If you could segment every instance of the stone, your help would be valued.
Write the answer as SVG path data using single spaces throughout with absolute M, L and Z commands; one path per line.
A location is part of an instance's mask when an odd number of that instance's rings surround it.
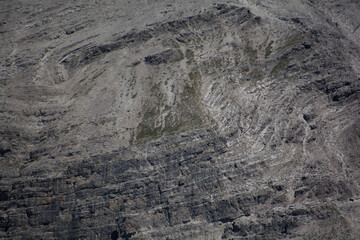
M 67 1 L 31 1 L 17 0 L 15 5 L 10 1 L 1 1 L 0 30 L 1 51 L 0 98 L 0 239 L 328 239 L 360 239 L 360 226 L 360 58 L 360 2 L 355 0 L 335 1 L 220 1 L 211 0 L 191 1 Z

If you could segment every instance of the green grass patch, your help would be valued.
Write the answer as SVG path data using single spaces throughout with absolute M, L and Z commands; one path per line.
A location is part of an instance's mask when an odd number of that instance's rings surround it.
M 271 71 L 271 74 L 276 74 L 281 71 L 285 69 L 286 66 L 288 66 L 291 60 L 292 59 L 286 56 L 282 56 L 279 60 L 278 62 Z
M 200 92 L 201 82 L 201 73 L 197 70 L 193 70 L 188 75 L 181 95 L 175 97 L 180 100 L 175 100 L 173 104 L 166 104 L 166 95 L 161 92 L 160 85 L 156 84 L 151 87 L 151 96 L 158 98 L 155 104 L 148 103 L 146 109 L 142 115 L 142 119 L 137 128 L 136 134 L 132 138 L 132 143 L 137 142 L 142 142 L 147 140 L 154 139 L 164 136 L 173 134 L 177 132 L 192 129 L 201 125 L 204 123 L 205 113 L 204 115 L 201 106 L 201 96 Z M 155 107 L 150 108 L 151 105 Z
M 147 125 L 143 123 L 140 123 L 138 127 L 140 130 L 137 134 L 137 140 L 141 141 L 142 140 L 146 138 L 155 138 L 160 136 L 161 132 L 161 128 L 159 127 L 154 127 L 150 125 Z
M 176 51 L 176 56 L 173 60 L 172 58 L 171 64 L 172 63 L 178 62 L 184 59 L 185 57 L 184 53 L 182 52 L 180 48 L 177 48 Z
M 146 111 L 143 116 L 142 120 L 139 124 L 137 129 L 138 129 L 137 135 L 136 136 L 136 140 L 141 140 L 145 138 L 154 137 L 152 138 L 159 136 L 161 131 L 161 128 L 155 126 L 156 121 L 158 116 L 159 116 L 160 112 L 158 108 L 155 107 L 150 110 Z
M 165 127 L 163 128 L 163 132 L 165 135 L 169 135 L 173 133 L 178 131 L 181 127 L 181 124 L 176 118 L 173 114 L 174 113 L 168 113 L 165 117 Z

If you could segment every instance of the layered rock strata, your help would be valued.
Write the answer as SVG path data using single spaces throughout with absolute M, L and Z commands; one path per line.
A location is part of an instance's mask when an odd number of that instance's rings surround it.
M 8 239 L 358 239 L 360 231 L 360 58 L 360 3 L 356 1 L 283 1 L 243 1 L 181 1 L 143 1 L 140 5 L 128 2 L 43 1 L 39 3 L 19 0 L 17 5 L 1 1 L 1 65 L 0 220 L 1 238 Z

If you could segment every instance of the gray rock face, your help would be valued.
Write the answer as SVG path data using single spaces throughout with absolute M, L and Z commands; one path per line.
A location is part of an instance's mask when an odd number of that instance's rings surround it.
M 165 1 L 18 1 L 0 1 L 1 76 L 0 132 L 0 238 L 5 239 L 352 239 L 360 239 L 360 27 L 360 1 L 246 1 Z

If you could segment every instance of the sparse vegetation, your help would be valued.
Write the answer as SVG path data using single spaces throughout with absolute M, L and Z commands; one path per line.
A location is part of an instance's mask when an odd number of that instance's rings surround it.
M 261 70 L 257 69 L 253 69 L 249 74 L 249 76 L 252 80 L 256 82 L 257 81 L 261 80 L 263 78 L 263 74 Z
M 200 91 L 199 93 L 201 76 L 200 71 L 194 70 L 188 74 L 188 78 L 185 82 L 185 85 L 181 96 L 178 102 L 175 101 L 173 107 L 165 103 L 166 99 L 165 94 L 161 93 L 160 88 L 160 84 L 154 84 L 151 88 L 151 95 L 157 98 L 157 105 L 144 113 L 141 121 L 138 126 L 138 131 L 136 135 L 136 141 L 141 141 L 145 139 L 150 139 L 172 134 L 182 129 L 187 129 L 196 127 L 202 124 L 204 115 L 202 112 L 200 105 Z
M 131 89 L 135 89 L 134 88 L 136 84 L 137 79 L 135 75 L 136 74 L 133 74 L 131 80 L 130 81 L 130 85 Z
M 191 49 L 187 49 L 185 53 L 185 55 L 187 59 L 187 64 L 190 64 L 194 62 L 194 53 Z
M 177 122 L 176 118 L 172 113 L 168 113 L 165 117 L 165 127 L 163 128 L 163 132 L 166 134 L 171 134 L 179 130 L 181 126 L 182 125 L 178 122 Z
M 138 127 L 139 131 L 137 133 L 136 139 L 139 140 L 149 137 L 155 137 L 159 135 L 160 131 L 159 127 L 155 127 L 156 119 L 159 113 L 159 108 L 154 107 L 154 108 L 145 112 L 142 119 L 142 122 L 140 122 Z
M 265 50 L 265 58 L 267 58 L 271 55 L 272 51 L 272 44 L 275 42 L 271 41 L 268 45 Z
M 279 60 L 277 64 L 278 65 L 275 65 L 271 72 L 271 74 L 275 74 L 284 69 L 285 69 L 286 66 L 288 66 L 291 60 L 292 59 L 286 56 L 282 56 Z
M 193 71 L 188 74 L 190 80 L 195 83 L 197 84 L 198 82 L 199 79 L 200 81 L 201 76 L 200 72 L 196 70 Z
M 1 81 L 0 202 L 1 239 L 233 239 L 360 240 L 360 158 L 359 154 L 360 128 L 359 116 L 360 90 L 360 45 L 355 41 L 360 35 L 360 1 L 192 1 L 112 1 L 66 1 L 66 5 L 58 1 L 31 1 L 19 0 L 12 6 L 10 1 L 2 1 L 1 32 L 3 36 Z
M 178 46 L 176 49 L 176 56 L 171 62 L 173 63 L 178 62 L 184 59 L 185 55 L 184 57 L 184 54 Z
M 252 48 L 252 47 L 249 41 L 247 41 L 244 49 L 244 54 L 246 54 L 251 62 L 255 61 L 257 58 L 257 50 Z
M 187 59 L 190 60 L 194 58 L 194 53 L 191 49 L 187 49 L 185 54 Z
M 153 126 L 142 123 L 140 123 L 138 127 L 140 130 L 137 135 L 137 140 L 141 140 L 145 138 L 154 138 L 160 136 L 161 131 L 160 127 L 153 127 Z
M 293 35 L 288 37 L 285 42 L 284 45 L 280 48 L 287 48 L 293 46 L 297 44 L 300 44 L 302 41 L 302 35 L 299 33 L 297 33 Z

